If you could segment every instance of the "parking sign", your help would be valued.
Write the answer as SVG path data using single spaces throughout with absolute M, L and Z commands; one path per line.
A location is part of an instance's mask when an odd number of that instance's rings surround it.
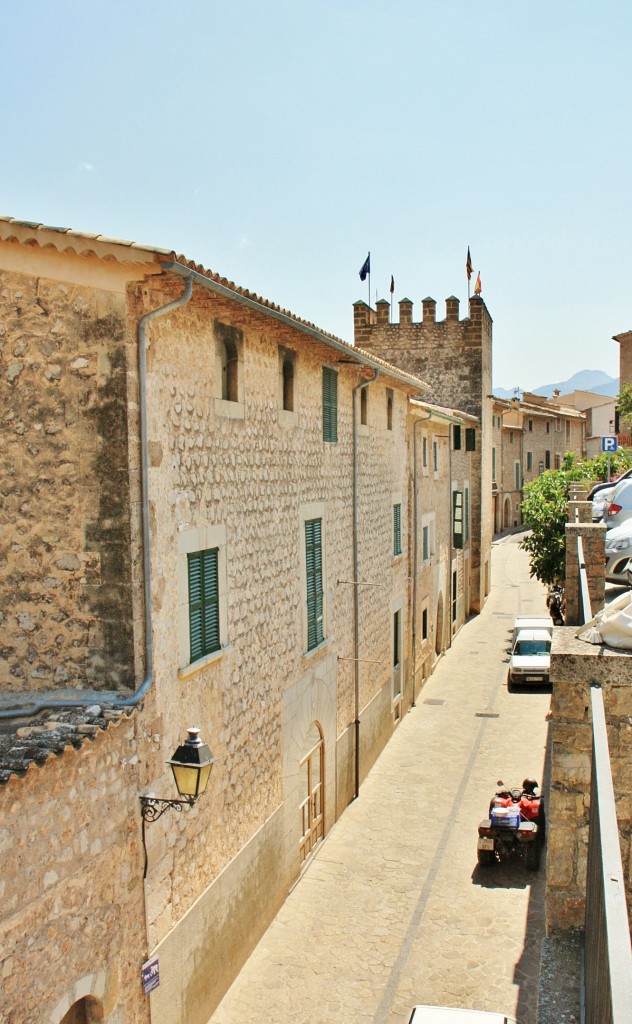
M 618 449 L 618 439 L 616 435 L 612 436 L 602 436 L 602 452 L 610 454 L 612 453 L 616 453 Z

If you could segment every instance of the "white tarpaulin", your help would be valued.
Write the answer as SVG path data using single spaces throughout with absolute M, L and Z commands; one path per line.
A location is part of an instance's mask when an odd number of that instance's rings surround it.
M 632 593 L 625 593 L 606 606 L 597 615 L 578 630 L 575 635 L 580 639 L 593 644 L 605 644 L 610 647 L 620 649 L 632 649 Z

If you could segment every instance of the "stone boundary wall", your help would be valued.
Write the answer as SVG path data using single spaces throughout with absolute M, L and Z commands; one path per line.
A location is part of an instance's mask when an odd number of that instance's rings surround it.
M 632 738 L 632 651 L 617 651 L 601 645 L 592 645 L 577 639 L 573 627 L 555 628 L 551 660 L 552 710 L 551 735 L 552 739 L 551 788 L 548 811 L 546 916 L 548 932 L 583 926 L 584 920 L 592 748 L 592 733 L 589 690 L 591 683 L 597 683 L 603 688 L 617 815 L 630 914 L 631 905 L 632 767 L 629 751 Z
M 604 524 L 583 523 L 577 524 L 573 521 L 566 524 L 565 620 L 567 625 L 581 625 L 584 621 L 582 608 L 577 539 L 582 537 L 584 562 L 586 566 L 592 617 L 603 608 L 605 597 L 605 546 L 606 528 Z

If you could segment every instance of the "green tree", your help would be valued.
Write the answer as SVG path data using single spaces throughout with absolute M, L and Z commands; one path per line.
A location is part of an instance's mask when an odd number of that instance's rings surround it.
M 530 560 L 530 576 L 534 576 L 547 586 L 564 579 L 565 573 L 565 526 L 567 518 L 568 489 L 570 481 L 567 477 L 570 471 L 560 469 L 547 471 L 525 486 L 522 507 L 523 524 L 531 531 L 523 538 L 520 546 L 528 552 Z
M 546 471 L 524 487 L 522 507 L 523 524 L 531 532 L 521 541 L 521 547 L 530 554 L 530 573 L 547 586 L 565 579 L 565 527 L 567 519 L 567 504 L 570 485 L 579 482 L 606 481 L 608 461 L 606 454 L 591 460 L 578 459 L 574 453 L 566 453 L 562 461 L 562 469 Z M 611 456 L 611 476 L 615 476 L 632 467 L 632 451 L 622 449 L 615 455 Z

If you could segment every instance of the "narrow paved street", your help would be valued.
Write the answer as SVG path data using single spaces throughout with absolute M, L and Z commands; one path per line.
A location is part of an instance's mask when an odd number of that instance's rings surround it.
M 544 861 L 538 873 L 527 872 L 519 859 L 481 870 L 476 861 L 477 824 L 484 815 L 498 779 L 517 785 L 527 775 L 543 781 L 550 693 L 534 690 L 509 693 L 506 686 L 508 649 L 513 619 L 518 614 L 546 614 L 543 587 L 529 579 L 527 557 L 519 548 L 520 535 L 507 537 L 493 546 L 493 589 L 483 613 L 463 627 L 363 785 L 358 799 L 338 822 L 211 1019 L 216 1024 L 405 1024 L 412 1004 L 425 1002 L 503 1011 L 525 1024 L 536 1024 L 539 954 L 544 925 Z

